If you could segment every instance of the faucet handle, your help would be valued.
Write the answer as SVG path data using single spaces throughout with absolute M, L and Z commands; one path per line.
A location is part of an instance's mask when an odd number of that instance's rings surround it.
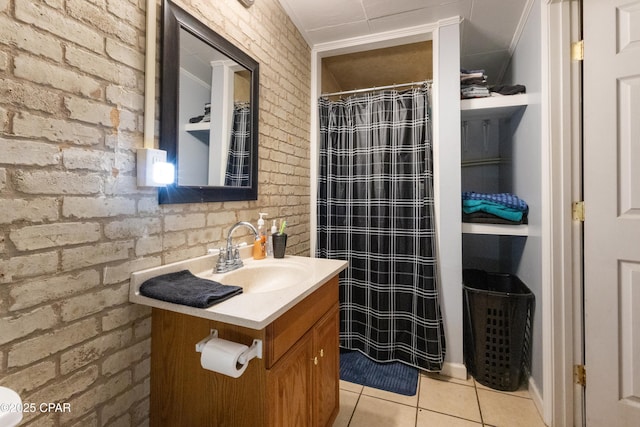
M 225 251 L 226 251 L 227 256 L 226 257 L 226 265 L 227 271 L 228 271 L 232 270 L 235 265 L 234 253 L 234 249 L 232 246 L 228 246 Z
M 234 262 L 237 267 L 241 267 L 243 266 L 243 262 L 240 256 L 239 249 L 238 245 L 235 245 L 233 251 L 233 256 Z
M 225 248 L 221 247 L 219 250 L 219 255 L 217 261 L 217 263 L 215 268 L 215 272 L 220 273 L 222 273 L 226 271 L 227 256 L 227 252 Z

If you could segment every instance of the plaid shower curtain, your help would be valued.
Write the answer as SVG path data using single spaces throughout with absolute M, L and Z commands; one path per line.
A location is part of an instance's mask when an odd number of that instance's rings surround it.
M 227 166 L 225 176 L 225 186 L 244 187 L 250 186 L 249 176 L 250 158 L 250 106 L 246 103 L 237 103 L 234 105 L 233 118 L 233 123 L 227 161 Z
M 386 91 L 333 102 L 323 97 L 319 101 L 320 131 L 320 160 L 318 204 L 318 257 L 347 260 L 350 266 L 340 276 L 340 345 L 345 348 L 359 350 L 378 362 L 399 361 L 430 371 L 440 371 L 444 360 L 445 342 L 439 303 L 433 208 L 433 180 L 429 112 L 429 93 L 426 88 L 403 91 Z

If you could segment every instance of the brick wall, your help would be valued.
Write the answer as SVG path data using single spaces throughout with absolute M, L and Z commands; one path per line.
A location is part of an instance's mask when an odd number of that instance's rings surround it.
M 148 421 L 150 310 L 127 302 L 130 272 L 204 254 L 207 248 L 219 246 L 227 229 L 238 220 L 256 221 L 258 211 L 268 212 L 271 218 L 287 218 L 291 252 L 304 255 L 309 254 L 309 116 L 310 50 L 276 0 L 260 0 L 247 10 L 235 0 L 198 1 L 182 0 L 179 4 L 256 59 L 261 67 L 260 104 L 259 201 L 158 206 L 156 190 L 136 188 L 135 149 L 141 148 L 144 92 L 145 0 L 0 0 L 0 385 L 14 388 L 27 403 L 69 402 L 71 413 L 25 412 L 26 426 L 146 425 Z

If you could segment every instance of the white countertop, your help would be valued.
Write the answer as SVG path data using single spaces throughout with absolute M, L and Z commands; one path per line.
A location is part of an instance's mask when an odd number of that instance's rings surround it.
M 222 276 L 210 274 L 216 263 L 217 255 L 204 256 L 132 273 L 130 284 L 130 302 L 213 320 L 258 330 L 264 329 L 268 325 L 347 267 L 347 261 L 294 256 L 286 256 L 282 259 L 268 258 L 264 260 L 243 259 L 246 268 L 250 268 L 262 263 L 276 266 L 280 262 L 285 268 L 288 263 L 303 267 L 306 274 L 300 276 L 298 281 L 295 285 L 266 292 L 252 293 L 243 293 L 205 309 L 197 308 L 163 301 L 143 296 L 139 292 L 140 285 L 150 278 L 187 269 L 196 275 L 215 280 Z

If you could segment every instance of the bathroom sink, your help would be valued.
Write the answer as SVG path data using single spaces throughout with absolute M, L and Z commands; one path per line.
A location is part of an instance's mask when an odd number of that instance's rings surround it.
M 226 285 L 233 285 L 243 287 L 243 293 L 261 293 L 274 291 L 294 286 L 302 281 L 307 274 L 307 270 L 303 264 L 292 260 L 282 259 L 266 259 L 264 260 L 250 260 L 246 262 L 244 266 L 239 269 L 230 272 L 219 274 L 213 274 L 208 277 L 206 277 Z
M 251 247 L 240 249 L 245 266 L 230 272 L 214 275 L 212 271 L 217 262 L 217 255 L 212 254 L 151 268 L 132 273 L 130 284 L 130 301 L 151 307 L 175 312 L 257 330 L 263 329 L 296 304 L 315 291 L 347 267 L 347 261 L 325 259 L 287 255 L 282 259 L 269 258 L 261 260 L 251 259 Z M 140 294 L 140 286 L 147 280 L 160 275 L 182 271 L 187 269 L 199 277 L 216 281 L 228 285 L 237 285 L 243 287 L 243 293 L 203 309 L 147 297 Z

